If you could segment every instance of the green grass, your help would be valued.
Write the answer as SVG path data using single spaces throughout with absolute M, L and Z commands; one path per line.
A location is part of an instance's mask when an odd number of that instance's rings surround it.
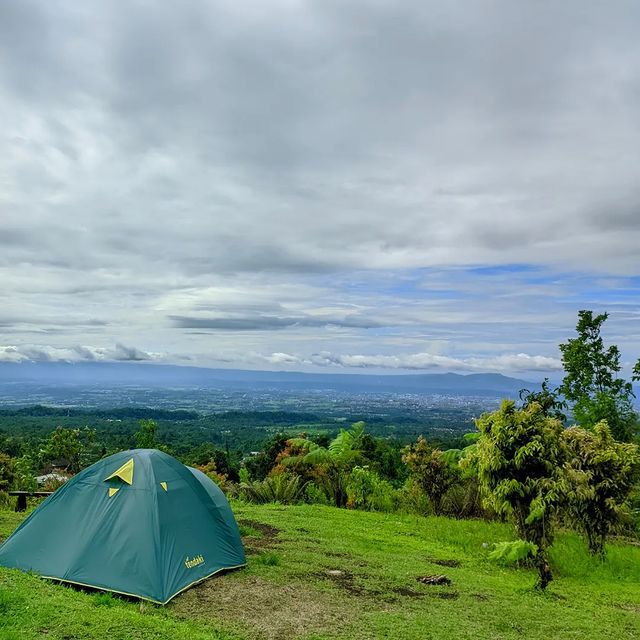
M 499 566 L 487 558 L 493 543 L 513 537 L 509 526 L 494 523 L 359 512 L 316 506 L 232 505 L 241 522 L 250 561 L 246 569 L 219 576 L 185 592 L 164 608 L 140 603 L 101 593 L 86 593 L 14 571 L 0 569 L 0 638 L 45 638 L 66 639 L 107 638 L 111 640 L 147 638 L 207 639 L 365 638 L 461 640 L 548 639 L 636 640 L 640 635 L 640 547 L 618 543 L 609 545 L 606 563 L 590 557 L 577 535 L 560 534 L 551 554 L 556 578 L 545 594 L 534 591 L 535 575 L 532 571 Z M 0 510 L 0 537 L 8 535 L 22 516 Z M 427 586 L 415 580 L 420 575 L 444 574 L 452 581 L 450 586 Z

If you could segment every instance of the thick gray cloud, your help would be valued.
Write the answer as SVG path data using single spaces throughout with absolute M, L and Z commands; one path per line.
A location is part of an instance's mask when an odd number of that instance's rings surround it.
M 374 320 L 369 321 L 347 318 L 314 317 L 310 316 L 288 317 L 269 315 L 243 315 L 212 317 L 174 316 L 170 317 L 175 326 L 181 328 L 241 331 L 279 330 L 291 327 L 312 327 L 316 328 L 332 326 L 367 329 L 382 326 Z
M 469 358 L 557 357 L 556 343 L 568 334 L 578 307 L 610 308 L 612 330 L 632 358 L 640 353 L 640 337 L 622 315 L 638 316 L 640 217 L 637 168 L 640 160 L 640 5 L 630 0 L 613 3 L 577 0 L 560 3 L 464 2 L 229 2 L 30 2 L 0 4 L 0 283 L 0 343 L 70 349 L 79 343 L 110 351 L 115 343 L 138 344 L 143 352 L 184 354 L 201 362 L 260 363 L 263 354 L 282 354 L 281 366 L 314 366 L 313 353 L 406 359 L 420 353 L 452 358 L 460 369 Z M 533 275 L 473 271 L 527 264 Z
M 106 348 L 76 345 L 68 348 L 60 348 L 38 345 L 0 345 L 0 363 L 5 362 L 15 363 L 26 362 L 90 362 L 111 361 L 132 362 L 160 360 L 161 354 L 150 354 L 133 347 L 129 347 L 119 343 L 113 348 Z

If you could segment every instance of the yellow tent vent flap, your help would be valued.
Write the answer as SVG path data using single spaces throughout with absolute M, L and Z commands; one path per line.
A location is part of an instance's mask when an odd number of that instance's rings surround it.
M 104 480 L 106 481 L 115 478 L 119 478 L 123 481 L 132 486 L 133 479 L 134 461 L 132 457 L 131 459 L 124 464 L 118 469 Z
M 161 487 L 163 488 L 166 493 L 167 490 L 167 483 L 165 482 L 160 482 Z
M 114 488 L 112 487 L 108 489 L 108 494 L 109 498 L 119 491 L 119 488 Z

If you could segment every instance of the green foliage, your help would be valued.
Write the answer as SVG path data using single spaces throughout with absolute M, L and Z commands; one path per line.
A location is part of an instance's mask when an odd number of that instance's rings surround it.
M 58 426 L 51 432 L 38 453 L 39 466 L 46 466 L 50 464 L 60 465 L 66 471 L 72 474 L 95 462 L 104 455 L 104 448 L 97 442 L 96 431 L 86 426 L 81 429 Z
M 538 549 L 536 545 L 530 542 L 519 539 L 514 541 L 506 541 L 495 543 L 493 550 L 488 554 L 489 559 L 505 565 L 511 565 L 521 563 L 537 555 Z
M 15 490 L 30 491 L 36 490 L 37 486 L 37 483 L 35 479 L 35 472 L 33 460 L 30 457 L 25 455 L 19 458 L 14 461 L 14 480 L 13 487 Z
M 254 561 L 257 563 L 268 566 L 278 566 L 281 564 L 281 560 L 280 556 L 273 552 L 263 552 L 256 556 Z
M 520 389 L 519 396 L 523 404 L 524 409 L 534 402 L 538 404 L 546 415 L 557 419 L 564 423 L 567 418 L 565 412 L 567 408 L 567 402 L 563 400 L 560 392 L 560 388 L 551 389 L 549 386 L 549 379 L 545 378 L 541 385 L 541 391 L 531 391 L 527 389 Z
M 60 462 L 65 465 L 65 469 L 72 473 L 77 473 L 81 468 L 81 455 L 84 449 L 81 437 L 81 433 L 79 429 L 69 429 L 62 427 L 57 427 L 51 434 L 46 442 L 41 452 L 41 458 L 44 463 L 51 462 Z
M 559 390 L 572 405 L 573 416 L 579 425 L 585 428 L 592 428 L 602 420 L 607 420 L 615 439 L 627 441 L 632 438 L 638 427 L 638 419 L 633 407 L 633 389 L 631 384 L 618 376 L 621 369 L 619 348 L 613 344 L 606 348 L 600 334 L 602 326 L 608 317 L 607 313 L 594 315 L 592 311 L 580 310 L 576 329 L 578 336 L 559 345 L 566 374 Z
M 382 480 L 378 474 L 366 467 L 355 466 L 351 471 L 347 483 L 347 506 L 351 508 L 374 511 L 392 512 L 396 506 L 395 490 L 389 482 Z
M 575 426 L 563 432 L 563 441 L 568 453 L 568 458 L 565 466 L 567 471 L 566 496 L 568 513 L 575 524 L 586 536 L 589 548 L 592 554 L 604 555 L 606 538 L 620 521 L 624 506 L 640 476 L 640 455 L 637 445 L 615 442 L 606 421 L 601 421 L 590 432 Z
M 275 465 L 279 455 L 283 452 L 286 446 L 289 436 L 281 433 L 272 437 L 265 443 L 261 452 L 254 456 L 249 457 L 245 462 L 246 468 L 251 478 L 255 480 L 263 480 L 268 475 Z
M 141 419 L 139 422 L 140 428 L 134 435 L 137 448 L 148 449 L 152 449 L 157 448 L 158 443 L 156 438 L 157 424 L 153 419 Z
M 561 421 L 546 415 L 540 405 L 533 403 L 522 409 L 517 409 L 513 401 L 503 401 L 500 410 L 484 415 L 475 422 L 481 434 L 476 453 L 479 479 L 489 505 L 498 513 L 512 518 L 519 538 L 535 545 L 539 549 L 536 559 L 540 574 L 540 587 L 544 588 L 552 577 L 545 554 L 553 539 L 552 519 L 558 507 L 562 481 L 561 469 L 563 460 L 560 439 L 563 428 Z
M 479 484 L 477 474 L 473 473 L 463 473 L 459 480 L 451 487 L 443 497 L 441 505 L 443 515 L 452 516 L 458 518 L 485 517 L 489 517 L 490 513 L 483 505 L 482 495 Z
M 353 424 L 350 430 L 340 430 L 339 434 L 333 439 L 329 445 L 328 450 L 333 459 L 340 463 L 347 463 L 359 454 L 364 441 L 365 429 L 365 423 L 361 421 Z
M 330 500 L 327 496 L 326 492 L 314 482 L 311 481 L 306 484 L 305 489 L 305 501 L 311 504 L 317 504 L 328 505 L 330 504 Z
M 435 514 L 441 513 L 442 499 L 449 489 L 456 483 L 460 476 L 459 466 L 450 463 L 445 455 L 440 449 L 433 448 L 421 435 L 415 444 L 407 446 L 403 452 L 403 460 L 409 469 L 411 476 L 417 484 L 430 499 Z
M 340 507 L 346 506 L 348 501 L 348 487 L 350 471 L 360 463 L 367 463 L 362 451 L 366 427 L 362 421 L 352 425 L 351 430 L 343 430 L 325 447 L 304 436 L 287 440 L 285 449 L 279 454 L 277 470 L 286 470 L 301 476 L 307 481 L 312 481 L 323 492 L 327 503 Z
M 9 490 L 8 489 L 13 485 L 15 476 L 15 464 L 11 457 L 5 454 L 0 453 L 0 492 Z
M 262 481 L 255 481 L 241 484 L 239 490 L 240 497 L 248 502 L 252 502 L 261 504 L 270 503 L 293 504 L 302 501 L 304 496 L 305 486 L 300 477 L 296 475 L 284 472 L 285 473 L 276 473 L 266 478 Z

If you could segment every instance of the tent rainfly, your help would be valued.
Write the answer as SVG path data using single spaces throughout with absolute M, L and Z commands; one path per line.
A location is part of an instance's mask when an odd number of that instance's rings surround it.
M 98 462 L 76 475 L 43 502 L 0 547 L 0 566 L 32 571 L 48 578 L 138 597 L 164 605 L 182 591 L 222 570 L 243 567 L 246 562 L 238 527 L 226 498 L 217 485 L 203 473 L 158 450 L 140 449 L 117 453 Z

